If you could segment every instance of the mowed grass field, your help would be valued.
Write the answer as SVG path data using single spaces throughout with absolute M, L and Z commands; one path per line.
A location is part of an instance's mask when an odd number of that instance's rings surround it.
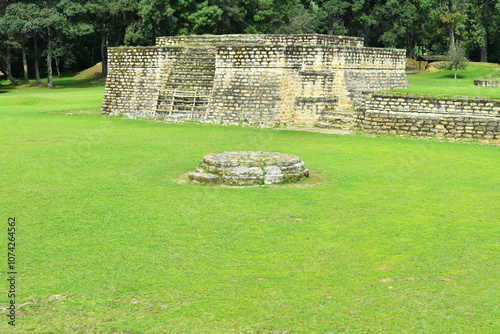
M 390 91 L 390 93 L 414 95 L 447 96 L 458 96 L 482 98 L 491 98 L 500 99 L 500 88 L 496 87 L 478 87 L 474 86 L 474 81 L 489 76 L 496 76 L 500 74 L 500 65 L 492 63 L 479 63 L 471 62 L 465 70 L 458 71 L 457 79 L 453 79 L 455 70 L 442 70 L 431 73 L 423 73 L 407 75 L 409 85 L 409 89 L 402 89 Z
M 500 147 L 381 136 L 341 135 L 194 124 L 174 124 L 98 116 L 104 85 L 78 85 L 76 80 L 60 79 L 58 88 L 0 88 L 0 219 L 3 223 L 4 268 L 2 277 L 7 278 L 7 218 L 16 217 L 17 286 L 15 299 L 18 309 L 15 333 L 496 333 L 500 332 L 500 226 Z M 262 150 L 296 154 L 325 181 L 313 186 L 296 187 L 227 188 L 176 183 L 172 180 L 196 168 L 206 153 L 237 150 Z M 8 281 L 1 280 L 0 308 L 8 307 Z M 3 310 L 0 332 L 13 331 Z

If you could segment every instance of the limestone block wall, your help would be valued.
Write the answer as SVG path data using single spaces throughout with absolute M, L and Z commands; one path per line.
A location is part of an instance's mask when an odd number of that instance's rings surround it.
M 493 100 L 458 98 L 433 98 L 404 96 L 376 95 L 366 95 L 364 110 L 361 114 L 361 127 L 364 132 L 401 134 L 408 135 L 415 135 L 423 137 L 442 137 L 460 139 L 479 139 L 496 140 L 500 139 L 500 100 Z
M 274 45 L 241 45 L 237 46 L 222 46 L 217 48 L 215 83 L 213 93 L 214 98 L 209 117 L 234 122 L 247 122 L 269 126 L 296 122 L 314 124 L 316 113 L 312 110 L 297 109 L 296 99 L 305 96 L 314 96 L 323 97 L 331 94 L 332 82 L 327 80 L 334 74 L 316 71 L 324 68 L 321 55 L 321 49 L 317 47 Z
M 314 45 L 239 45 L 235 46 L 221 46 L 217 48 L 216 68 L 213 101 L 209 117 L 234 122 L 248 122 L 270 126 L 282 124 L 299 123 L 313 126 L 327 111 L 339 108 L 354 112 L 353 97 L 363 91 L 374 91 L 391 88 L 407 88 L 407 83 L 404 68 L 404 50 L 391 50 L 350 47 Z M 384 51 L 382 56 L 377 55 L 380 50 Z
M 154 117 L 156 110 L 158 95 L 161 87 L 166 80 L 177 56 L 182 51 L 180 48 L 134 47 L 121 47 L 108 49 L 108 76 L 106 84 L 102 106 L 102 112 L 104 113 L 128 115 L 134 117 Z
M 268 126 L 274 125 L 278 120 L 277 106 L 281 98 L 281 83 L 284 79 L 285 73 L 283 62 L 280 56 L 282 51 L 280 46 L 272 45 L 256 45 L 242 46 L 221 46 L 217 48 L 216 69 L 213 92 L 213 103 L 211 103 L 209 118 L 239 123 L 246 122 Z
M 359 37 L 341 36 L 332 36 L 316 34 L 282 35 L 251 35 L 234 34 L 232 35 L 205 35 L 199 36 L 195 35 L 189 36 L 175 36 L 157 37 L 156 42 L 156 46 L 186 45 L 213 45 L 211 46 L 242 44 L 265 44 L 270 45 L 283 44 L 324 45 L 338 45 L 358 47 L 363 47 L 364 43 L 364 39 Z
M 406 54 L 405 50 L 374 48 L 356 48 L 350 47 L 338 48 L 333 48 L 331 53 L 339 56 L 332 59 L 332 69 L 344 69 L 346 87 L 349 92 L 375 91 L 387 89 L 408 88 L 405 72 L 405 59 Z
M 399 50 L 362 47 L 363 38 L 317 35 L 240 35 L 163 37 L 157 39 L 158 47 L 109 48 L 109 72 L 102 109 L 103 113 L 123 114 L 133 117 L 154 117 L 174 121 L 185 118 L 211 122 L 248 123 L 270 126 L 294 123 L 305 124 L 311 126 L 325 120 L 336 120 L 335 112 L 349 113 L 340 122 L 348 127 L 356 106 L 358 97 L 363 91 L 408 87 L 404 72 L 405 50 Z
M 500 87 L 500 80 L 474 80 L 474 84 L 475 86 L 484 87 Z

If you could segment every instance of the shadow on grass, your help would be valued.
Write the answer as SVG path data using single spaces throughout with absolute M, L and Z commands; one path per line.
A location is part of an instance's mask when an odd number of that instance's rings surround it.
M 60 78 L 54 77 L 53 80 L 54 88 L 47 88 L 47 79 L 42 79 L 42 84 L 36 84 L 35 80 L 30 80 L 29 84 L 19 82 L 18 84 L 14 85 L 11 84 L 10 81 L 4 80 L 0 80 L 0 93 L 5 93 L 13 91 L 29 91 L 34 90 L 57 89 L 75 88 L 82 89 L 91 88 L 100 85 L 104 86 L 104 82 L 98 82 L 97 83 L 98 79 L 92 78 L 74 78 L 70 76 L 63 76 Z

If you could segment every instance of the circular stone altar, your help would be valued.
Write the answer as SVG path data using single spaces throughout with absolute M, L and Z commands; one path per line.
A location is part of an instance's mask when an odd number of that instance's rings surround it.
M 309 171 L 299 157 L 294 155 L 274 152 L 261 152 L 241 151 L 239 152 L 232 152 L 214 153 L 208 154 L 204 157 L 203 162 L 193 173 L 189 173 L 189 179 L 194 182 L 212 184 L 242 185 L 265 184 L 275 184 L 302 180 L 309 176 Z

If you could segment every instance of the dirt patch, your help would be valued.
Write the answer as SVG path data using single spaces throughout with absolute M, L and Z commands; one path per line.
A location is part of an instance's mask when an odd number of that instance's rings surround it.
M 383 266 L 376 269 L 380 270 L 389 270 L 392 268 L 385 266 Z
M 350 131 L 336 129 L 320 128 L 315 128 L 307 127 L 303 128 L 293 127 L 288 127 L 284 128 L 276 128 L 276 130 L 281 130 L 300 131 L 313 132 L 317 133 L 332 134 L 345 135 L 352 134 L 352 132 Z
M 453 282 L 454 281 L 450 278 L 439 276 L 438 275 L 438 279 L 449 282 Z
M 394 282 L 394 279 L 392 278 L 382 278 L 384 279 L 379 279 L 380 282 L 385 283 Z
M 441 61 L 437 62 L 434 62 L 430 64 L 429 65 L 425 71 L 422 72 L 424 73 L 431 73 L 435 72 L 448 68 L 449 64 L 449 62 Z

